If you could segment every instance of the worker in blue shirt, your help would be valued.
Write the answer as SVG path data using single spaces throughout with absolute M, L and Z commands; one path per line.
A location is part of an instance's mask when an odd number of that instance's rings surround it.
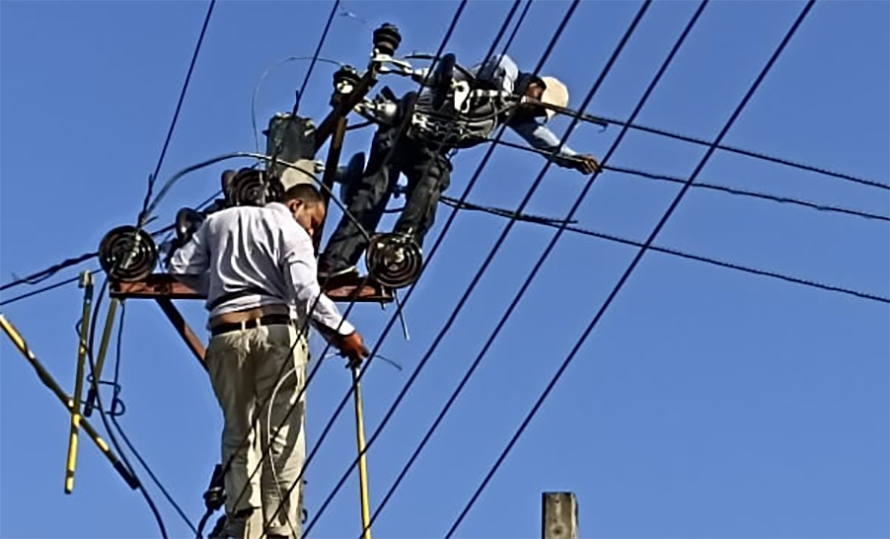
M 362 177 L 345 188 L 345 203 L 353 218 L 343 215 L 320 258 L 318 267 L 320 280 L 358 273 L 355 266 L 369 242 L 359 225 L 370 234 L 374 233 L 401 174 L 407 177 L 406 203 L 393 232 L 410 237 L 421 247 L 425 235 L 432 226 L 440 196 L 449 186 L 452 167 L 447 154 L 457 148 L 464 148 L 484 142 L 500 123 L 504 122 L 534 148 L 554 152 L 548 157 L 559 166 L 576 169 L 587 175 L 600 169 L 597 161 L 590 155 L 577 153 L 565 144 L 556 152 L 561 142 L 544 123 L 552 118 L 554 111 L 538 105 L 534 101 L 562 107 L 568 104 L 568 91 L 563 83 L 552 77 L 539 77 L 520 71 L 516 63 L 507 55 L 498 55 L 468 70 L 473 77 L 472 85 L 530 98 L 530 102 L 523 101 L 509 118 L 503 114 L 479 114 L 480 121 L 475 123 L 475 137 L 454 144 L 431 141 L 422 136 L 411 136 L 411 129 L 399 136 L 399 121 L 379 127 L 373 139 L 370 156 Z M 431 90 L 425 87 L 415 98 L 415 110 L 421 109 L 432 99 Z M 455 81 L 468 78 L 458 69 L 453 71 Z M 402 111 L 406 106 L 407 95 L 400 104 Z

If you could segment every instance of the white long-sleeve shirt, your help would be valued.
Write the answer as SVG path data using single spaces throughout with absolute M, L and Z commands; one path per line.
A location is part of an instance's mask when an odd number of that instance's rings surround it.
M 310 322 L 319 329 L 335 330 L 343 336 L 355 331 L 354 327 L 342 317 L 332 300 L 323 294 L 317 279 L 317 269 L 312 238 L 294 219 L 285 204 L 274 202 L 261 207 L 243 206 L 228 208 L 209 215 L 187 244 L 175 252 L 168 264 L 168 272 L 207 296 L 206 304 L 210 317 L 229 312 L 276 304 L 285 305 L 295 312 L 300 321 L 309 316 Z M 245 290 L 255 291 L 225 300 L 210 308 L 212 304 L 224 295 Z

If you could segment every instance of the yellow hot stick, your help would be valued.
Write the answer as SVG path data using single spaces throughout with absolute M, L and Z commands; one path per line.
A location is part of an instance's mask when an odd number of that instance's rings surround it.
M 73 490 L 75 468 L 77 451 L 78 431 L 81 417 L 80 412 L 80 404 L 83 387 L 84 367 L 86 355 L 86 348 L 93 291 L 93 281 L 91 272 L 85 270 L 80 275 L 79 286 L 85 289 L 82 310 L 76 369 L 75 386 L 74 393 L 72 397 L 72 406 L 71 423 L 67 458 L 64 490 L 66 494 L 70 494 Z
M 361 514 L 363 530 L 363 539 L 371 539 L 369 526 L 370 516 L 368 497 L 367 476 L 366 465 L 364 451 L 365 445 L 361 401 L 360 386 L 358 378 L 359 374 L 357 366 L 353 366 L 352 371 L 354 387 L 354 397 L 356 424 L 356 432 L 357 444 L 359 455 L 359 461 L 358 465 L 360 494 Z
M 64 392 L 58 384 L 46 370 L 29 348 L 23 338 L 1 312 L 0 315 L 0 326 L 16 347 L 34 369 L 40 379 L 64 405 L 70 411 L 74 410 L 73 402 Z M 140 483 L 115 456 L 108 445 L 86 419 L 81 417 L 79 420 L 79 424 L 93 441 L 102 453 L 132 489 L 138 488 Z

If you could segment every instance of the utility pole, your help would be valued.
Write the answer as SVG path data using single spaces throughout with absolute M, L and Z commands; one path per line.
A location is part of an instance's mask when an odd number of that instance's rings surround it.
M 577 504 L 575 494 L 571 492 L 544 492 L 542 498 L 542 539 L 578 539 Z

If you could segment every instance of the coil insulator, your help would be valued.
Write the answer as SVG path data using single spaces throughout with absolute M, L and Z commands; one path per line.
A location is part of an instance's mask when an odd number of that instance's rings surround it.
M 148 277 L 157 263 L 158 257 L 156 244 L 150 235 L 146 232 L 130 225 L 124 225 L 114 229 L 105 235 L 99 246 L 99 261 L 102 268 L 111 279 L 119 281 L 137 281 Z

